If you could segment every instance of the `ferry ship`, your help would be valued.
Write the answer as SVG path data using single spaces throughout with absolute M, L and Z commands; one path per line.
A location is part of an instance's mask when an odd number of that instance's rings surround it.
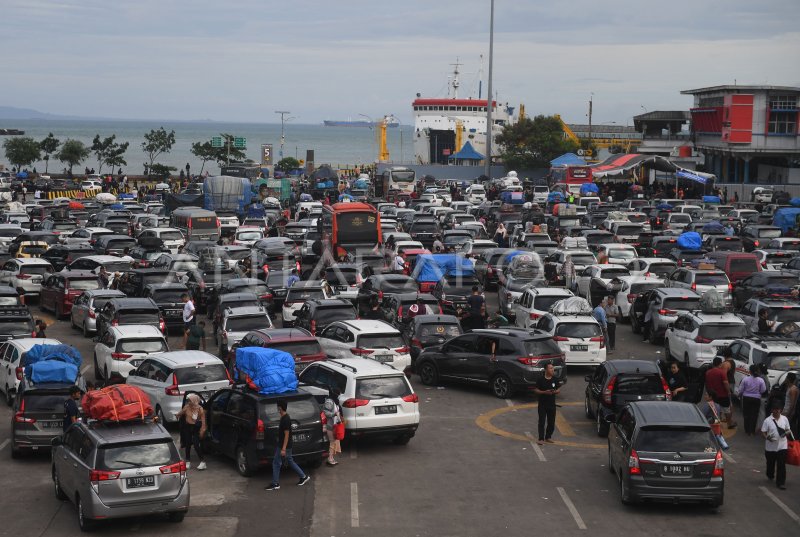
M 451 89 L 447 98 L 423 98 L 419 93 L 413 102 L 415 163 L 420 164 L 452 164 L 451 156 L 461 151 L 468 141 L 474 151 L 485 157 L 486 151 L 487 99 L 458 99 L 459 78 L 458 63 L 457 63 L 450 83 Z M 504 126 L 512 122 L 514 117 L 514 107 L 492 100 L 492 124 L 493 141 L 502 131 Z M 496 157 L 500 153 L 498 144 L 492 143 L 492 156 Z

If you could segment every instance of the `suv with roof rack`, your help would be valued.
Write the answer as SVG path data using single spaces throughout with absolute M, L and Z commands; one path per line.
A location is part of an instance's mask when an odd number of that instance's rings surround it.
M 731 355 L 736 365 L 735 374 L 735 385 L 737 389 L 744 377 L 749 375 L 749 366 L 756 365 L 762 368 L 766 368 L 766 374 L 764 379 L 769 391 L 770 386 L 775 386 L 787 371 L 800 371 L 800 344 L 793 339 L 789 339 L 777 336 L 753 336 L 749 338 L 736 340 L 728 346 L 727 350 Z
M 752 298 L 767 298 L 790 299 L 792 291 L 800 282 L 797 275 L 789 272 L 765 270 L 760 272 L 756 272 L 741 280 L 737 285 L 733 293 L 733 299 L 734 307 L 742 308 L 747 301 Z
M 745 302 L 738 314 L 744 321 L 753 333 L 758 332 L 758 325 L 759 314 L 762 309 L 768 309 L 767 320 L 775 322 L 771 330 L 773 333 L 782 323 L 793 322 L 800 325 L 800 303 L 793 299 L 776 297 L 774 298 L 762 297 L 764 298 L 752 298 Z
M 420 422 L 419 399 L 405 375 L 395 369 L 365 358 L 351 358 L 346 360 L 330 360 L 312 364 L 298 377 L 304 389 L 314 394 L 321 404 L 327 396 L 330 389 L 334 388 L 341 394 L 338 402 L 344 417 L 347 437 L 371 436 L 392 438 L 395 444 L 403 445 L 408 443 L 415 434 Z
M 95 527 L 101 519 L 131 517 L 156 514 L 167 514 L 171 522 L 181 522 L 189 508 L 189 488 L 186 463 L 182 460 L 171 436 L 160 423 L 148 420 L 113 423 L 96 421 L 74 423 L 62 437 L 53 439 L 51 470 L 56 499 L 75 502 L 81 530 L 87 531 Z
M 683 362 L 687 367 L 698 368 L 711 363 L 714 357 L 724 350 L 734 339 L 747 337 L 747 328 L 745 322 L 735 314 L 729 313 L 708 313 L 700 311 L 690 311 L 679 314 L 675 322 L 670 324 L 665 333 L 664 340 L 665 350 L 664 355 L 667 360 L 675 360 Z
M 276 329 L 260 329 L 249 332 L 237 343 L 232 346 L 227 356 L 222 358 L 232 372 L 235 368 L 235 350 L 240 347 L 257 347 L 270 348 L 283 351 L 292 355 L 295 361 L 295 371 L 298 375 L 311 363 L 326 359 L 326 355 L 319 344 L 316 337 L 312 336 L 308 331 L 301 328 L 280 328 Z
M 644 332 L 646 339 L 655 344 L 658 340 L 662 338 L 669 325 L 677 320 L 677 315 L 682 311 L 690 311 L 699 309 L 700 296 L 692 290 L 669 288 L 664 287 L 650 290 L 640 294 L 635 298 L 630 310 L 629 316 L 631 321 L 632 331 L 636 334 Z

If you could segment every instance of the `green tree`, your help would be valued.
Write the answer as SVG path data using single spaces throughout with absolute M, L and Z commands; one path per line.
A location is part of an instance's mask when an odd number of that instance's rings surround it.
M 299 161 L 293 157 L 284 157 L 275 165 L 275 169 L 286 172 L 287 171 L 301 167 Z
M 110 166 L 113 170 L 116 166 L 127 165 L 124 155 L 129 146 L 129 142 L 119 143 L 115 142 L 116 134 L 101 140 L 99 133 L 93 140 L 91 151 L 94 152 L 98 162 L 98 173 L 100 173 L 104 164 Z
M 178 171 L 176 167 L 164 165 L 157 163 L 152 163 L 149 167 L 149 172 L 150 176 L 154 176 L 165 180 L 169 178 L 171 172 Z
M 44 154 L 43 160 L 44 160 L 46 164 L 45 175 L 48 171 L 50 155 L 56 153 L 58 149 L 61 144 L 60 140 L 54 137 L 52 131 L 47 137 L 42 140 L 39 144 L 41 150 Z
M 215 148 L 217 152 L 216 160 L 221 165 L 228 162 L 229 160 L 236 161 L 242 161 L 246 159 L 246 155 L 244 151 L 233 146 L 235 137 L 233 134 L 225 133 L 221 133 L 220 135 L 223 139 L 223 148 Z
M 554 116 L 539 115 L 532 119 L 524 118 L 513 125 L 506 125 L 496 141 L 500 148 L 503 161 L 507 169 L 520 169 L 548 167 L 551 160 L 567 152 L 573 152 L 579 148 L 578 144 L 564 137 L 560 121 Z
M 39 143 L 30 137 L 14 137 L 8 139 L 3 143 L 6 159 L 13 165 L 20 169 L 30 165 L 41 159 L 41 149 Z
M 149 168 L 152 168 L 157 157 L 164 153 L 169 153 L 175 142 L 175 131 L 173 130 L 168 133 L 162 126 L 158 129 L 153 129 L 144 135 L 145 140 L 141 145 L 142 149 L 149 159 Z
M 196 157 L 201 160 L 202 163 L 201 168 L 199 173 L 202 175 L 206 162 L 217 160 L 218 152 L 218 148 L 213 148 L 210 141 L 205 142 L 196 142 L 191 145 L 191 153 Z
M 71 174 L 73 167 L 82 163 L 91 153 L 90 149 L 87 147 L 79 140 L 68 139 L 63 144 L 60 150 L 56 156 L 58 160 L 68 165 Z

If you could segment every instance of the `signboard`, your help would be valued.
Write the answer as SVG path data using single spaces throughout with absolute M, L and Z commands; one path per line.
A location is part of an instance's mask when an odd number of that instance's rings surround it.
M 262 166 L 269 166 L 273 164 L 273 156 L 272 151 L 273 147 L 272 144 L 261 144 L 261 162 Z
M 223 146 L 223 141 L 222 137 L 212 137 L 211 140 L 211 144 L 213 148 L 222 148 Z
M 578 156 L 584 156 L 589 157 L 593 156 L 593 153 L 591 149 L 578 149 L 576 153 L 577 153 Z
M 445 156 L 449 156 L 451 153 L 451 149 L 447 148 L 445 148 L 444 150 L 443 148 L 442 154 Z
M 233 143 L 233 147 L 239 149 L 246 149 L 246 138 L 242 137 L 235 137 Z
M 314 170 L 314 150 L 306 150 L 306 173 L 310 175 Z

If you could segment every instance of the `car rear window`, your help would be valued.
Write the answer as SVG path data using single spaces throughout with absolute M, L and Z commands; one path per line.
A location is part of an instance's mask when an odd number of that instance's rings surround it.
M 208 284 L 215 284 L 219 283 L 226 282 L 237 276 L 234 272 L 221 272 L 218 271 L 214 272 L 203 272 L 203 281 Z
M 332 307 L 325 307 L 317 308 L 314 318 L 319 322 L 328 324 L 336 321 L 345 320 L 353 320 L 357 318 L 355 308 L 348 306 L 336 306 Z
M 722 273 L 699 273 L 695 275 L 695 283 L 698 285 L 719 285 L 728 284 L 729 280 L 726 274 Z
M 654 282 L 655 283 L 634 283 L 631 285 L 629 294 L 637 295 L 645 292 L 652 289 L 663 287 L 663 284 Z
M 288 353 L 294 356 L 305 356 L 319 354 L 323 353 L 322 349 L 318 342 L 308 340 L 310 341 L 293 341 L 270 344 L 269 348 L 280 350 Z
M 405 345 L 400 334 L 367 334 L 359 336 L 358 341 L 358 347 L 365 349 L 377 349 L 381 348 L 392 349 L 404 347 Z
M 34 411 L 35 412 L 56 412 L 60 415 L 64 415 L 64 402 L 68 396 L 67 390 L 61 393 L 28 393 L 23 396 L 24 407 L 26 412 Z
M 119 262 L 107 262 L 102 264 L 105 266 L 107 271 L 112 273 L 115 272 L 123 272 L 131 270 L 131 262 L 125 261 L 121 261 Z
M 97 278 L 84 278 L 80 279 L 69 279 L 69 288 L 77 290 L 87 290 L 98 289 L 100 288 L 100 284 Z
M 320 411 L 318 406 L 314 404 L 311 398 L 306 399 L 292 399 L 288 401 L 287 410 L 293 421 L 320 420 Z M 277 408 L 276 400 L 261 400 L 260 403 L 268 422 L 276 424 L 279 422 L 281 417 Z
M 181 296 L 188 291 L 185 290 L 177 289 L 166 289 L 162 290 L 158 290 L 154 291 L 152 296 L 153 300 L 157 303 L 176 303 L 181 302 Z
M 699 303 L 700 297 L 673 298 L 666 298 L 664 301 L 664 308 L 666 309 L 686 311 L 697 309 L 699 308 Z
M 179 461 L 180 457 L 172 439 L 161 439 L 161 440 L 100 446 L 98 450 L 97 464 L 98 469 L 109 470 L 122 470 L 131 468 L 161 466 L 172 464 Z
M 785 307 L 770 308 L 770 319 L 780 322 L 800 322 L 800 308 L 788 306 L 790 307 Z
M 160 318 L 159 310 L 153 310 L 149 309 L 145 310 L 138 310 L 132 309 L 130 310 L 124 310 L 119 313 L 119 320 L 120 324 L 145 324 L 158 323 Z
M 676 264 L 670 263 L 651 263 L 647 269 L 647 271 L 660 277 L 665 277 L 672 273 L 676 268 Z
M 717 453 L 717 444 L 709 429 L 693 428 L 659 427 L 643 427 L 637 434 L 635 447 L 636 451 L 649 452 L 656 452 L 707 453 Z
M 431 232 L 438 231 L 438 225 L 433 222 L 418 222 L 413 224 L 412 229 L 415 232 Z
M 747 337 L 746 328 L 744 324 L 713 324 L 703 323 L 699 329 L 698 336 L 704 338 L 713 340 L 720 339 L 734 339 Z
M 524 349 L 528 356 L 554 356 L 562 354 L 560 349 L 556 343 L 550 339 L 539 339 L 535 340 L 524 340 L 523 345 Z
M 23 265 L 20 269 L 20 274 L 31 274 L 42 275 L 53 271 L 50 266 L 40 265 Z
M 782 233 L 780 229 L 761 229 L 758 233 L 758 238 L 777 238 L 781 237 L 781 233 Z
M 572 254 L 571 258 L 574 265 L 585 265 L 594 264 L 597 262 L 594 256 L 589 254 Z
M 730 272 L 754 272 L 758 271 L 758 263 L 755 259 L 747 258 L 735 258 L 730 260 L 729 267 Z
M 622 259 L 633 259 L 637 256 L 635 250 L 629 249 L 624 249 L 608 248 L 608 256 L 613 258 Z
M 412 394 L 411 390 L 404 376 L 384 376 L 386 377 L 365 378 L 357 379 L 356 384 L 356 399 L 362 399 L 373 400 L 387 398 L 400 398 Z
M 614 393 L 621 395 L 651 395 L 664 393 L 664 388 L 662 384 L 660 375 L 656 374 L 628 374 L 626 373 L 617 375 L 614 387 Z
M 675 213 L 671 215 L 670 222 L 681 223 L 690 223 L 691 219 L 690 215 L 686 214 L 679 213 Z
M 616 277 L 629 275 L 629 271 L 625 268 L 620 267 L 618 268 L 605 268 L 601 270 L 600 278 L 610 279 Z
M 462 334 L 460 326 L 453 324 L 436 324 L 428 324 L 420 325 L 417 331 L 418 337 L 454 337 Z
M 327 269 L 325 277 L 328 282 L 333 285 L 346 285 L 355 284 L 357 280 L 357 271 L 351 268 L 343 269 L 331 269 Z
M 271 328 L 270 320 L 266 314 L 261 315 L 241 316 L 227 318 L 225 326 L 225 331 L 240 332 L 267 328 Z
M 288 290 L 286 301 L 290 302 L 294 301 L 299 302 L 303 302 L 314 299 L 324 299 L 325 297 L 321 288 L 295 288 L 293 287 Z
M 642 225 L 619 225 L 616 230 L 617 235 L 638 235 L 642 230 Z
M 576 338 L 585 338 L 596 337 L 602 335 L 602 329 L 597 323 L 561 323 L 556 328 L 554 335 L 563 337 Z
M 535 295 L 533 303 L 533 309 L 541 311 L 549 311 L 550 307 L 557 302 L 566 298 L 572 295 Z
M 228 378 L 225 366 L 222 364 L 205 364 L 200 366 L 193 366 L 181 368 L 174 371 L 176 377 L 177 377 L 179 385 L 190 384 L 195 384 L 227 380 Z

